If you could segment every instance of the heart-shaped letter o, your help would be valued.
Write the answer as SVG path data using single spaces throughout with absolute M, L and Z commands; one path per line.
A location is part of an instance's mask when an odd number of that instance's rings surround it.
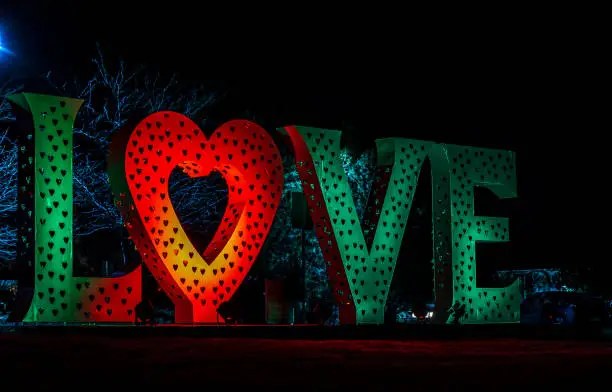
M 217 308 L 223 302 L 229 300 L 242 282 L 259 253 L 268 234 L 280 201 L 283 187 L 283 168 L 280 154 L 271 136 L 257 124 L 243 120 L 232 120 L 222 125 L 208 139 L 193 121 L 178 113 L 165 111 L 149 115 L 128 133 L 118 134 L 111 147 L 109 171 L 114 194 L 131 236 L 145 263 L 175 304 L 175 322 L 180 323 L 208 323 L 217 321 Z M 220 225 L 212 241 L 202 255 L 196 250 L 183 229 L 169 198 L 168 181 L 172 170 L 178 166 L 191 177 L 208 176 L 213 170 L 221 173 L 228 185 L 228 204 Z

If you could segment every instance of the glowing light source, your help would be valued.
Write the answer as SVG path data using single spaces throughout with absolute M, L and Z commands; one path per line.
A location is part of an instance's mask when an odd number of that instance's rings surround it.
M 430 311 L 426 313 L 425 316 L 418 316 L 414 313 L 412 313 L 412 317 L 416 319 L 422 319 L 424 318 L 429 319 L 433 318 L 433 312 Z
M 0 54 L 5 53 L 11 55 L 13 55 L 13 51 L 12 53 L 3 43 L 2 36 L 0 33 Z

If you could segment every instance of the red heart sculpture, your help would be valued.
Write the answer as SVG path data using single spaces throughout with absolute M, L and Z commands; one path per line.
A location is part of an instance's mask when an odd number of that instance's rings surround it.
M 283 187 L 283 168 L 280 154 L 271 136 L 257 124 L 242 120 L 230 121 L 219 127 L 209 139 L 189 118 L 174 112 L 160 112 L 147 116 L 131 134 L 125 146 L 124 165 L 126 179 L 140 223 L 126 225 L 144 261 L 174 302 L 176 307 L 175 321 L 179 323 L 208 323 L 217 321 L 217 308 L 221 303 L 230 299 L 245 277 L 259 253 L 268 234 L 280 201 Z M 221 173 L 228 185 L 228 204 L 220 225 L 212 241 L 202 255 L 198 253 L 182 228 L 169 197 L 168 180 L 173 169 L 179 165 L 190 177 L 208 176 L 213 170 Z

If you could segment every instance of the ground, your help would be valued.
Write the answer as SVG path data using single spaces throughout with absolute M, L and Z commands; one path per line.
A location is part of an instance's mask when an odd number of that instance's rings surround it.
M 560 341 L 538 341 L 513 339 L 392 341 L 388 340 L 299 340 L 224 338 L 197 338 L 170 336 L 125 337 L 0 334 L 0 347 L 3 385 L 35 390 L 103 389 L 162 388 L 202 390 L 212 387 L 234 390 L 245 388 L 252 390 L 388 390 L 392 389 L 433 390 L 513 390 L 538 386 L 560 390 L 605 387 L 612 368 L 612 342 Z

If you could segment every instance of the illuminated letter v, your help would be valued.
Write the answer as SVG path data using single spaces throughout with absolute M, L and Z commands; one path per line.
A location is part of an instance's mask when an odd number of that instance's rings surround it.
M 393 138 L 377 140 L 377 177 L 372 194 L 374 198 L 365 219 L 370 221 L 368 227 L 376 228 L 364 234 L 355 206 L 347 176 L 343 168 L 340 153 L 341 131 L 290 126 L 283 128 L 291 140 L 295 152 L 297 168 L 326 263 L 331 287 L 340 305 L 340 323 L 379 324 L 384 323 L 384 310 L 414 194 L 422 165 L 429 153 L 432 143 L 398 138 Z M 356 319 L 349 316 L 353 301 L 356 309 Z M 351 291 L 346 290 L 347 281 Z

